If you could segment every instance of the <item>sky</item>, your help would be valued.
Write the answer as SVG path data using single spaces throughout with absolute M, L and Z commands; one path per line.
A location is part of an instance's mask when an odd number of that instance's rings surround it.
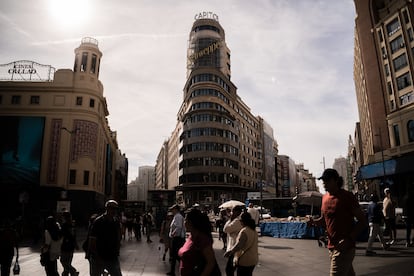
M 110 128 L 117 133 L 119 147 L 129 160 L 129 182 L 138 176 L 138 166 L 154 166 L 158 154 L 164 141 L 169 138 L 177 122 L 177 114 L 183 99 L 183 90 L 186 80 L 186 53 L 189 35 L 196 14 L 206 11 L 216 13 L 225 32 L 227 45 L 231 52 L 232 82 L 236 85 L 238 94 L 256 116 L 261 116 L 273 129 L 280 154 L 288 155 L 297 163 L 303 163 L 305 168 L 316 177 L 321 175 L 325 166 L 332 167 L 335 158 L 347 156 L 348 136 L 353 135 L 358 116 L 353 76 L 353 49 L 355 8 L 352 0 L 207 0 L 124 0 L 120 1 L 106 0 L 1 0 L 0 5 L 0 65 L 23 59 L 50 65 L 58 69 L 73 69 L 74 49 L 78 47 L 83 37 L 92 37 L 98 40 L 102 55 L 100 76 L 108 106 Z

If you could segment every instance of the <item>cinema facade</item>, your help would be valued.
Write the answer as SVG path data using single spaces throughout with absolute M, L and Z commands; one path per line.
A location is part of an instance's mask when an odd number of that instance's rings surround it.
M 0 192 L 1 216 L 13 218 L 20 217 L 26 225 L 36 225 L 40 218 L 67 210 L 71 211 L 78 222 L 86 223 L 90 214 L 102 208 L 106 198 L 126 199 L 127 169 L 127 159 L 118 148 L 116 132 L 110 129 L 107 119 L 109 114 L 102 84 L 99 79 L 100 62 L 102 55 L 98 47 L 98 42 L 91 38 L 83 38 L 79 47 L 75 49 L 74 70 L 66 69 L 56 70 L 52 67 L 31 61 L 17 61 L 0 65 L 0 128 L 2 129 L 0 137 Z

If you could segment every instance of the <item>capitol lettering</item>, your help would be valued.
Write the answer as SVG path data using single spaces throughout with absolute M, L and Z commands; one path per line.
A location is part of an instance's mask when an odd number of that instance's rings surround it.
M 219 19 L 218 15 L 212 12 L 201 12 L 197 14 L 194 17 L 195 20 L 204 19 L 213 19 L 217 21 L 219 21 Z

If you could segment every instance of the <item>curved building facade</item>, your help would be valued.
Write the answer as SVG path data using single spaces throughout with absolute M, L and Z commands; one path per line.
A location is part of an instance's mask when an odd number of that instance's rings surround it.
M 237 96 L 237 87 L 231 82 L 231 56 L 230 51 L 226 44 L 224 30 L 217 20 L 208 18 L 202 18 L 195 21 L 191 29 L 187 54 L 187 80 L 184 88 L 183 103 L 178 114 L 179 126 L 177 134 L 179 138 L 178 147 L 178 185 L 177 190 L 183 191 L 183 199 L 186 205 L 197 203 L 216 205 L 228 199 L 245 200 L 247 191 L 257 190 L 257 182 L 263 179 L 262 144 L 262 119 L 251 114 L 249 107 Z

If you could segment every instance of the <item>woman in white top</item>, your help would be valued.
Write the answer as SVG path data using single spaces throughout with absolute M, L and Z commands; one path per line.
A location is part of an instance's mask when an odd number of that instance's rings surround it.
M 254 221 L 249 213 L 246 212 L 241 215 L 240 221 L 243 227 L 240 231 L 237 237 L 237 242 L 230 250 L 225 253 L 225 257 L 234 254 L 234 260 L 237 271 L 237 276 L 253 276 L 253 271 L 258 262 L 258 235 L 255 229 L 256 226 Z
M 46 276 L 59 276 L 57 268 L 57 259 L 59 258 L 61 251 L 62 240 L 62 236 L 61 229 L 59 224 L 53 216 L 49 216 L 46 221 L 45 230 L 45 243 L 42 249 L 42 252 L 48 252 L 48 258 L 46 261 L 45 266 Z

